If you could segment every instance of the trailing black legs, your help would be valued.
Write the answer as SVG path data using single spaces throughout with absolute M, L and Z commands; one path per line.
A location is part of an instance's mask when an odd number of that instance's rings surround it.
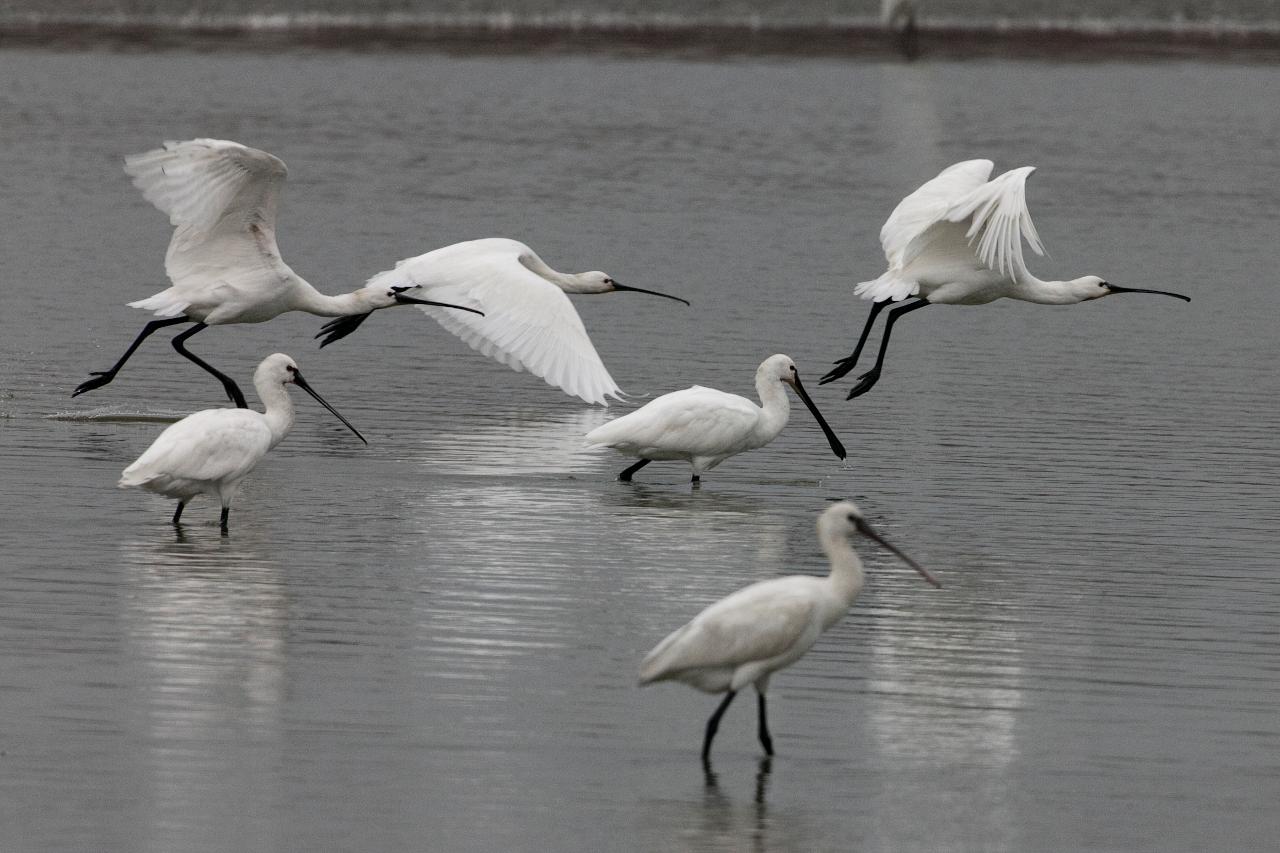
M 233 380 L 186 349 L 183 345 L 187 339 L 204 329 L 208 326 L 201 322 L 194 325 L 176 336 L 172 342 L 173 347 L 180 354 L 214 376 L 219 379 L 230 399 L 240 408 L 248 408 L 247 403 L 243 394 Z
M 892 303 L 887 301 L 873 302 L 862 331 L 852 354 L 836 362 L 836 367 L 830 371 L 819 380 L 819 384 L 825 384 L 845 376 L 856 364 L 864 347 L 876 318 L 883 309 Z
M 72 393 L 73 397 L 108 384 L 113 380 L 118 372 L 147 337 L 161 328 L 172 325 L 193 322 L 185 317 L 179 317 L 152 321 L 146 324 L 143 329 L 116 363 L 109 370 L 90 372 L 93 378 L 80 384 Z

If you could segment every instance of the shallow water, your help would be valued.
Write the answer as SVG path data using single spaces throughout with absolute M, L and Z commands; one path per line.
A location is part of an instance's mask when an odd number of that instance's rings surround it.
M 860 850 L 1263 849 L 1280 833 L 1277 491 L 1275 290 L 1280 70 L 1189 62 L 1086 65 L 1000 61 L 906 65 L 823 60 L 706 62 L 557 57 L 58 53 L 0 52 L 0 184 L 4 335 L 0 339 L 0 554 L 0 850 Z M 774 445 L 724 464 L 692 490 L 680 465 L 652 464 L 629 486 L 612 481 L 627 460 L 580 449 L 579 436 L 625 408 L 589 409 L 535 380 L 482 360 L 415 311 L 389 312 L 337 346 L 315 350 L 319 318 L 291 314 L 265 326 L 207 330 L 191 348 L 245 383 L 261 357 L 281 349 L 372 442 L 367 449 L 302 394 L 297 428 L 250 479 L 221 538 L 214 505 L 193 502 L 177 535 L 167 500 L 113 486 L 170 415 L 223 403 L 217 384 L 172 354 L 161 332 L 108 388 L 71 400 L 70 389 L 117 356 L 146 319 L 123 304 L 159 290 L 168 227 L 119 171 L 120 155 L 197 134 L 234 138 L 278 153 L 292 169 L 279 229 L 285 258 L 324 291 L 346 290 L 401 257 L 475 235 L 520 237 L 560 270 L 603 268 L 627 283 L 686 295 L 694 308 L 628 293 L 575 300 L 589 331 L 622 387 L 645 395 L 698 383 L 747 394 L 756 364 L 777 350 L 792 354 L 851 456 L 839 464 L 802 408 Z M 882 384 L 853 403 L 815 379 L 850 348 L 865 314 L 850 285 L 881 270 L 876 231 L 896 200 L 950 161 L 981 154 L 1003 167 L 1037 163 L 1030 201 L 1053 257 L 1032 265 L 1045 277 L 1098 273 L 1117 283 L 1188 292 L 1191 304 L 1138 295 L 1061 309 L 1014 303 L 916 313 L 898 327 Z M 711 600 L 755 579 L 825 569 L 812 532 L 815 515 L 831 497 L 854 497 L 881 529 L 944 580 L 934 591 L 884 553 L 864 547 L 872 579 L 849 617 L 771 686 L 776 759 L 761 764 L 747 700 L 726 715 L 709 779 L 695 753 L 714 700 L 677 686 L 633 687 L 637 662 L 656 641 Z

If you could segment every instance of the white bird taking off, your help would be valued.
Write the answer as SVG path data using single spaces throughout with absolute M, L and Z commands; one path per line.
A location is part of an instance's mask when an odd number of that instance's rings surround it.
M 789 421 L 790 403 L 783 384 L 790 385 L 815 417 L 837 458 L 845 459 L 845 449 L 802 386 L 795 363 L 787 355 L 776 354 L 763 361 L 756 372 L 756 387 L 761 406 L 743 397 L 696 385 L 687 389 L 662 395 L 635 411 L 597 427 L 584 437 L 589 447 L 605 446 L 640 460 L 620 473 L 618 480 L 629 482 L 636 471 L 655 460 L 686 460 L 692 467 L 692 481 L 698 483 L 702 474 L 732 456 L 764 446 L 776 438 Z
M 367 287 L 337 296 L 322 295 L 283 262 L 275 238 L 275 223 L 279 194 L 287 173 L 284 162 L 270 154 L 226 140 L 199 139 L 165 143 L 163 148 L 125 157 L 125 169 L 147 200 L 169 216 L 174 229 L 164 264 L 173 286 L 129 306 L 153 312 L 158 319 L 149 322 L 118 361 L 109 370 L 96 372 L 73 391 L 72 397 L 108 384 L 147 337 L 164 326 L 194 323 L 171 341 L 180 354 L 216 377 L 238 407 L 246 407 L 244 396 L 234 381 L 184 348 L 186 340 L 211 325 L 264 322 L 291 310 L 326 316 L 344 316 L 421 300 L 404 297 L 393 289 L 374 290 Z M 444 306 L 478 314 L 475 308 L 460 306 Z
M 526 370 L 550 384 L 589 403 L 607 405 L 607 396 L 619 397 L 620 391 L 602 362 L 567 294 L 589 294 L 628 291 L 650 294 L 690 304 L 680 297 L 620 284 L 603 271 L 563 274 L 552 269 L 527 245 L 507 238 L 486 238 L 449 245 L 400 262 L 369 280 L 367 287 L 375 293 L 394 292 L 474 306 L 484 312 L 483 318 L 445 311 L 428 303 L 421 305 L 423 311 L 479 352 L 518 371 Z M 343 317 L 326 324 L 316 337 L 325 336 L 322 347 L 352 333 L 372 313 Z
M 1026 201 L 1026 180 L 1035 167 L 1019 167 L 988 181 L 994 165 L 990 160 L 976 159 L 954 164 L 902 200 L 890 215 L 879 234 L 889 268 L 877 279 L 857 284 L 854 294 L 874 302 L 854 351 L 819 381 L 821 385 L 844 376 L 855 367 L 876 316 L 889 304 L 915 299 L 888 312 L 876 362 L 849 392 L 848 400 L 867 392 L 879 379 L 892 327 L 901 316 L 931 304 L 980 305 L 1005 297 L 1043 304 L 1069 305 L 1118 293 L 1153 293 L 1190 301 L 1188 296 L 1169 292 L 1116 286 L 1092 274 L 1067 281 L 1042 281 L 1030 273 L 1023 259 L 1022 239 L 1039 255 L 1045 251 L 1028 212 Z
M 844 617 L 864 584 L 863 567 L 849 540 L 856 534 L 866 536 L 897 555 L 936 588 L 942 585 L 926 570 L 874 531 L 853 503 L 843 502 L 830 506 L 818 517 L 817 528 L 820 545 L 831 564 L 828 577 L 795 575 L 754 583 L 712 604 L 657 645 L 641 662 L 640 685 L 673 679 L 708 693 L 727 693 L 706 724 L 701 755 L 705 763 L 722 716 L 739 689 L 754 684 L 758 695 L 758 737 L 767 755 L 774 754 L 766 716 L 766 693 L 770 676 L 804 656 L 823 632 Z
M 242 481 L 256 466 L 290 431 L 295 421 L 294 407 L 285 386 L 292 383 L 303 389 L 333 414 L 363 442 L 368 443 L 350 423 L 305 382 L 292 358 L 277 352 L 263 360 L 254 373 L 255 388 L 264 405 L 265 413 L 243 408 L 217 408 L 196 412 L 168 426 L 139 458 L 125 469 L 118 484 L 119 488 L 138 487 L 179 500 L 171 522 L 177 526 L 187 502 L 197 495 L 207 494 L 218 498 L 221 504 L 221 530 L 227 532 L 230 505 Z

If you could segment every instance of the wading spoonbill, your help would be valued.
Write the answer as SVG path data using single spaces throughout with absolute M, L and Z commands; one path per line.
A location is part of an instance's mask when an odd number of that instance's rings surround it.
M 398 262 L 395 267 L 371 278 L 367 286 L 377 294 L 391 291 L 469 305 L 483 311 L 483 318 L 453 313 L 428 304 L 421 305 L 422 310 L 477 351 L 519 372 L 525 370 L 587 403 L 607 405 L 607 395 L 617 399 L 621 393 L 602 362 L 567 294 L 588 294 L 629 291 L 659 296 L 688 304 L 680 297 L 623 285 L 599 270 L 568 275 L 551 269 L 528 245 L 506 238 L 484 238 L 450 245 Z M 352 333 L 373 311 L 328 322 L 316 337 L 324 336 L 322 347 Z
M 1045 251 L 1030 217 L 1026 201 L 1026 180 L 1035 167 L 1019 167 L 988 181 L 995 165 L 988 159 L 975 159 L 954 164 L 902 200 L 890 215 L 879 234 L 889 268 L 879 278 L 856 285 L 855 294 L 874 303 L 852 355 L 835 362 L 836 367 L 819 380 L 821 385 L 843 377 L 855 367 L 877 315 L 889 304 L 914 299 L 889 311 L 875 364 L 848 393 L 848 400 L 867 392 L 879 379 L 893 325 L 901 316 L 932 304 L 982 305 L 1004 297 L 1047 305 L 1069 305 L 1118 293 L 1153 293 L 1190 301 L 1187 296 L 1171 292 L 1116 286 L 1093 274 L 1066 281 L 1042 281 L 1029 272 L 1022 253 L 1023 237 L 1038 255 Z
M 129 306 L 153 312 L 157 319 L 148 323 L 116 363 L 106 371 L 98 371 L 73 391 L 72 397 L 108 384 L 147 337 L 164 326 L 193 323 L 171 341 L 176 351 L 219 379 L 230 399 L 241 409 L 248 405 L 235 382 L 185 348 L 186 340 L 211 325 L 266 322 L 287 311 L 301 311 L 323 316 L 343 316 L 424 300 L 406 297 L 392 288 L 376 290 L 367 287 L 337 296 L 322 295 L 283 262 L 275 238 L 275 223 L 279 194 L 287 173 L 285 163 L 271 154 L 226 140 L 197 139 L 183 142 L 166 141 L 163 148 L 125 157 L 125 169 L 147 200 L 169 216 L 174 229 L 164 264 L 173 286 Z M 460 306 L 444 306 L 478 314 L 475 308 Z
M 692 467 L 692 482 L 699 483 L 701 474 L 735 455 L 764 446 L 776 438 L 789 421 L 790 403 L 783 384 L 791 386 L 813 415 L 826 436 L 835 455 L 842 460 L 846 457 L 845 449 L 802 386 L 796 366 L 791 357 L 776 353 L 761 363 L 754 379 L 761 406 L 740 396 L 697 385 L 660 396 L 635 411 L 597 427 L 584 437 L 591 447 L 608 447 L 640 460 L 620 473 L 618 480 L 629 482 L 636 471 L 655 460 L 686 460 Z
M 820 635 L 845 615 L 864 584 L 863 566 L 850 541 L 856 533 L 868 537 L 898 556 L 936 588 L 942 585 L 926 570 L 874 531 L 854 504 L 844 501 L 830 506 L 818 517 L 817 528 L 820 545 L 831 564 L 827 577 L 795 575 L 754 583 L 716 602 L 660 642 L 641 662 L 640 685 L 666 680 L 678 681 L 708 693 L 727 693 L 706 724 L 701 756 L 708 762 L 711 745 L 724 712 L 739 690 L 753 683 L 758 695 L 758 737 L 767 755 L 774 754 L 766 716 L 766 692 L 771 674 L 794 663 L 812 647 Z
M 264 405 L 264 414 L 247 408 L 220 408 L 198 411 L 168 426 L 136 461 L 125 469 L 118 484 L 119 488 L 138 487 L 179 500 L 171 523 L 178 525 L 186 503 L 199 494 L 207 494 L 218 498 L 221 504 L 221 530 L 228 531 L 229 507 L 242 481 L 289 432 L 295 421 L 294 407 L 285 387 L 290 382 L 307 392 L 367 444 L 361 433 L 305 382 L 292 358 L 277 352 L 263 360 L 254 373 L 254 386 Z

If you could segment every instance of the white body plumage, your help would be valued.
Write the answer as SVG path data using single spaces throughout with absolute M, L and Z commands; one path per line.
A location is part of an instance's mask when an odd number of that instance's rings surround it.
M 589 447 L 608 447 L 626 455 L 646 460 L 681 460 L 690 463 L 694 480 L 732 456 L 764 446 L 774 440 L 789 422 L 790 402 L 783 384 L 791 385 L 810 409 L 826 434 L 836 455 L 843 459 L 846 453 L 800 384 L 795 363 L 787 355 L 775 354 L 761 363 L 754 378 L 760 405 L 740 396 L 700 386 L 661 395 L 635 411 L 597 427 L 584 437 Z
M 566 293 L 591 294 L 631 290 L 683 301 L 677 297 L 620 285 L 600 270 L 567 275 L 551 268 L 526 244 L 507 238 L 485 238 L 450 245 L 398 262 L 394 268 L 372 277 L 367 286 L 377 293 L 393 288 L 413 288 L 405 296 L 421 295 L 439 301 L 473 307 L 485 313 L 483 317 L 422 305 L 420 309 L 480 353 L 518 371 L 527 371 L 558 388 L 589 403 L 607 405 L 609 396 L 619 400 L 622 392 L 605 367 Z
M 817 519 L 819 543 L 831 566 L 827 577 L 795 575 L 754 583 L 712 604 L 653 648 L 640 664 L 639 684 L 668 680 L 678 681 L 705 692 L 729 694 L 708 723 L 702 756 L 707 757 L 721 714 L 737 691 L 752 684 L 759 693 L 760 737 L 767 753 L 773 751 L 765 720 L 765 696 L 771 674 L 794 663 L 809 650 L 823 633 L 846 614 L 864 585 L 863 566 L 850 541 L 859 533 L 890 549 L 936 587 L 939 583 L 924 569 L 873 531 L 854 504 L 842 501 L 827 508 Z
M 295 423 L 295 410 L 285 386 L 293 382 L 304 389 L 334 414 L 358 436 L 358 432 L 305 382 L 291 357 L 277 352 L 263 360 L 255 371 L 254 386 L 264 405 L 264 412 L 238 408 L 209 409 L 194 413 L 168 426 L 136 461 L 125 469 L 118 484 L 120 488 L 137 487 L 178 500 L 179 504 L 173 519 L 177 523 L 187 502 L 201 494 L 216 497 L 222 508 L 222 527 L 226 528 L 229 508 L 244 479 L 289 432 Z

